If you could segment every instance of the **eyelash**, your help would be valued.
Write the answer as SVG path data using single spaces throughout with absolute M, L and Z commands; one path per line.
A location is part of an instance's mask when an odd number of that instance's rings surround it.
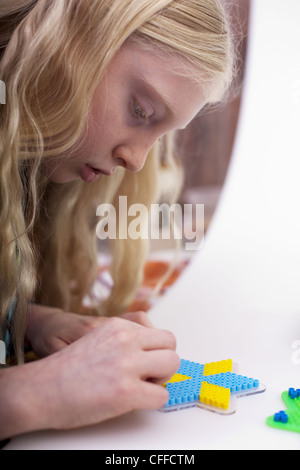
M 149 120 L 149 116 L 148 115 L 135 98 L 133 101 L 133 113 L 132 113 L 134 118 L 137 119 L 147 122 Z

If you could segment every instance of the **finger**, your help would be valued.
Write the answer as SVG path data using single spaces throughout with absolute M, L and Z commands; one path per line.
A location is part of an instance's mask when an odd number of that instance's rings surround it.
M 149 351 L 146 353 L 144 355 L 142 364 L 141 377 L 144 380 L 150 381 L 157 384 L 164 384 L 179 370 L 180 366 L 180 359 L 178 355 L 173 351 L 169 350 L 159 350 L 155 351 Z
M 162 386 L 154 383 L 148 382 L 143 382 L 140 386 L 140 391 L 139 395 L 136 399 L 135 405 L 135 409 L 152 409 L 154 410 L 162 408 L 169 400 L 169 394 L 167 390 Z
M 150 322 L 148 315 L 144 312 L 141 311 L 137 312 L 129 312 L 121 316 L 121 318 L 123 318 L 149 328 L 153 328 L 154 326 L 151 321 Z
M 173 333 L 169 331 L 165 330 L 151 329 L 143 329 L 143 334 L 141 331 L 139 337 L 141 347 L 145 351 L 157 350 L 161 350 L 165 349 L 175 351 L 176 349 L 176 339 Z

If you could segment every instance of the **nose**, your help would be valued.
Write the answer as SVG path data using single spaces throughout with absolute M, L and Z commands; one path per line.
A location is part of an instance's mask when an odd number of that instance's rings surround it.
M 145 145 L 137 145 L 132 146 L 128 146 L 126 145 L 115 148 L 113 152 L 113 159 L 117 162 L 118 166 L 121 166 L 134 173 L 139 172 L 144 166 L 147 157 L 151 149 L 151 146 Z

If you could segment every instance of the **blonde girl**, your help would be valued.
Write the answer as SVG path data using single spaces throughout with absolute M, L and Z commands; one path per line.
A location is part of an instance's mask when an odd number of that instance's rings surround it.
M 171 333 L 154 329 L 144 314 L 124 314 L 139 285 L 148 248 L 146 240 L 116 240 L 111 242 L 113 288 L 109 299 L 85 316 L 80 315 L 83 299 L 89 292 L 95 279 L 97 267 L 96 208 L 100 203 L 116 203 L 120 195 L 128 196 L 128 204 L 141 203 L 149 207 L 159 197 L 158 172 L 163 149 L 166 163 L 175 168 L 171 153 L 174 130 L 185 128 L 206 104 L 218 101 L 231 83 L 233 71 L 233 44 L 227 15 L 222 0 L 2 0 L 0 7 L 0 79 L 6 84 L 6 104 L 0 107 L 0 339 L 6 340 L 7 348 L 20 365 L 0 370 L 0 438 L 34 430 L 50 428 L 71 428 L 102 421 L 137 408 L 156 408 L 164 404 L 167 392 L 160 385 L 178 369 L 179 360 L 175 352 L 175 339 Z M 23 365 L 24 344 L 32 348 L 42 360 Z

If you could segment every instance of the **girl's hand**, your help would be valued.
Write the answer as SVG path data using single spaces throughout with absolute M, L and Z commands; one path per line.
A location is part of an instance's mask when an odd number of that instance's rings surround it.
M 73 316 L 66 316 L 66 323 L 59 321 L 65 315 L 56 311 L 58 316 L 53 324 L 46 316 L 43 323 L 44 334 L 50 331 L 52 339 L 47 344 L 47 348 L 61 348 L 61 350 L 38 361 L 5 370 L 0 375 L 0 390 L 2 390 L 0 405 L 0 422 L 6 423 L 5 429 L 0 430 L 0 438 L 43 429 L 70 429 L 95 424 L 137 409 L 156 409 L 161 407 L 168 401 L 168 391 L 160 385 L 167 381 L 179 368 L 180 361 L 175 351 L 176 342 L 173 334 L 167 331 L 149 328 L 123 318 L 113 318 L 101 319 L 97 327 L 94 321 L 78 323 Z M 58 320 L 64 333 L 59 337 L 54 333 Z M 53 319 L 57 316 L 52 311 Z M 68 342 L 73 343 L 66 347 Z
M 49 355 L 61 350 L 94 329 L 106 323 L 109 318 L 91 316 L 87 316 L 64 312 L 59 309 L 51 308 L 33 304 L 30 306 L 28 324 L 26 334 L 26 338 L 36 355 L 41 358 Z M 122 318 L 137 323 L 146 327 L 152 328 L 153 326 L 145 313 L 141 312 L 124 314 Z
M 119 318 L 109 318 L 100 327 L 96 328 L 63 350 L 45 359 L 49 364 L 49 370 L 55 370 L 55 382 L 51 379 L 47 386 L 54 389 L 52 395 L 57 407 L 63 410 L 62 414 L 53 411 L 53 427 L 61 429 L 70 428 L 92 424 L 138 409 L 156 409 L 161 407 L 168 401 L 168 392 L 162 385 L 177 371 L 180 365 L 180 360 L 175 351 L 176 343 L 174 335 L 167 331 L 148 328 L 133 322 Z

